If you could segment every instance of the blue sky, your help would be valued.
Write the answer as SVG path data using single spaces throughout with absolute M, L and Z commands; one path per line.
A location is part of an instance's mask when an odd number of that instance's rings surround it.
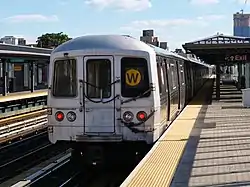
M 186 42 L 213 35 L 218 32 L 226 34 L 232 34 L 232 15 L 244 7 L 244 0 L 45 0 L 41 1 L 27 0 L 10 0 L 1 2 L 0 21 L 1 25 L 0 36 L 9 35 L 22 36 L 26 38 L 29 43 L 34 42 L 39 35 L 48 32 L 64 32 L 68 34 L 72 37 L 88 34 L 128 34 L 138 38 L 141 34 L 141 29 L 155 29 L 155 34 L 159 37 L 160 41 L 167 41 L 170 48 L 173 49 Z M 250 12 L 250 0 L 244 8 L 245 12 Z

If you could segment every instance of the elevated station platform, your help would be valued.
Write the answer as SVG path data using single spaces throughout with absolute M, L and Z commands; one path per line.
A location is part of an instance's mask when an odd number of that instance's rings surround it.
M 250 186 L 250 128 L 249 124 L 250 114 L 250 109 L 242 107 L 242 94 L 234 85 L 221 85 L 220 90 L 221 95 L 220 100 L 216 100 L 214 80 L 208 80 L 195 98 L 187 106 L 155 145 L 123 183 L 120 187 L 166 187 L 170 186 L 175 187 L 195 186 L 199 187 L 220 186 Z
M 23 92 L 11 93 L 6 96 L 4 96 L 0 95 L 0 103 L 5 102 L 19 100 L 30 98 L 39 97 L 46 97 L 48 93 L 46 89 L 42 89 L 44 90 L 37 90 L 33 92 L 27 91 L 28 92 Z

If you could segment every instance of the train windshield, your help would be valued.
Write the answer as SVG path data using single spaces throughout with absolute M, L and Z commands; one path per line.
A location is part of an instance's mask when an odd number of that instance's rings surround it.
M 76 97 L 77 93 L 77 77 L 76 64 L 76 60 L 72 59 L 68 59 L 66 60 L 57 60 L 54 64 L 54 72 L 53 91 L 53 96 L 58 97 Z
M 143 58 L 142 58 L 125 57 L 121 59 L 121 83 L 122 81 L 121 88 L 121 93 L 123 97 L 136 97 L 145 94 L 142 97 L 148 97 L 151 93 L 146 91 L 150 90 L 148 70 L 147 61 L 147 60 Z M 147 92 L 148 93 L 144 94 L 145 92 Z
M 87 84 L 88 82 L 87 89 L 87 93 L 88 97 L 93 98 L 109 98 L 111 95 L 111 88 L 110 83 L 111 85 L 111 62 L 107 59 L 89 59 L 87 62 Z

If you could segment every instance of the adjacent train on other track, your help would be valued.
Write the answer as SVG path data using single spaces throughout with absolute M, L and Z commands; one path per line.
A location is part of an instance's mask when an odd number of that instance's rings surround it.
M 146 44 L 138 40 L 128 36 L 116 35 L 91 35 L 73 39 L 59 46 L 52 52 L 50 62 L 50 68 L 48 102 L 48 112 L 49 138 L 52 143 L 59 141 L 66 141 L 70 142 L 73 149 L 72 157 L 79 159 L 82 155 L 86 163 L 100 162 L 111 157 L 114 158 L 115 153 L 122 155 L 125 153 L 136 151 L 148 146 L 156 142 L 170 124 L 184 107 L 194 96 L 204 83 L 211 75 L 212 70 L 210 66 L 199 61 L 197 59 L 185 57 L 151 45 Z

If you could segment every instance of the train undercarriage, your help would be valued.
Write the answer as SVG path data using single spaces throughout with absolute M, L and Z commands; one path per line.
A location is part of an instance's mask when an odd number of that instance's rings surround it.
M 112 142 L 106 143 L 101 142 L 93 143 L 86 143 L 79 142 L 75 143 L 71 143 L 72 153 L 71 159 L 76 166 L 83 166 L 89 168 L 94 168 L 92 167 L 100 168 L 114 166 L 112 165 L 120 166 L 124 165 L 125 166 L 137 164 L 145 155 L 152 147 L 152 145 L 149 145 L 144 142 L 122 142 L 116 143 Z

